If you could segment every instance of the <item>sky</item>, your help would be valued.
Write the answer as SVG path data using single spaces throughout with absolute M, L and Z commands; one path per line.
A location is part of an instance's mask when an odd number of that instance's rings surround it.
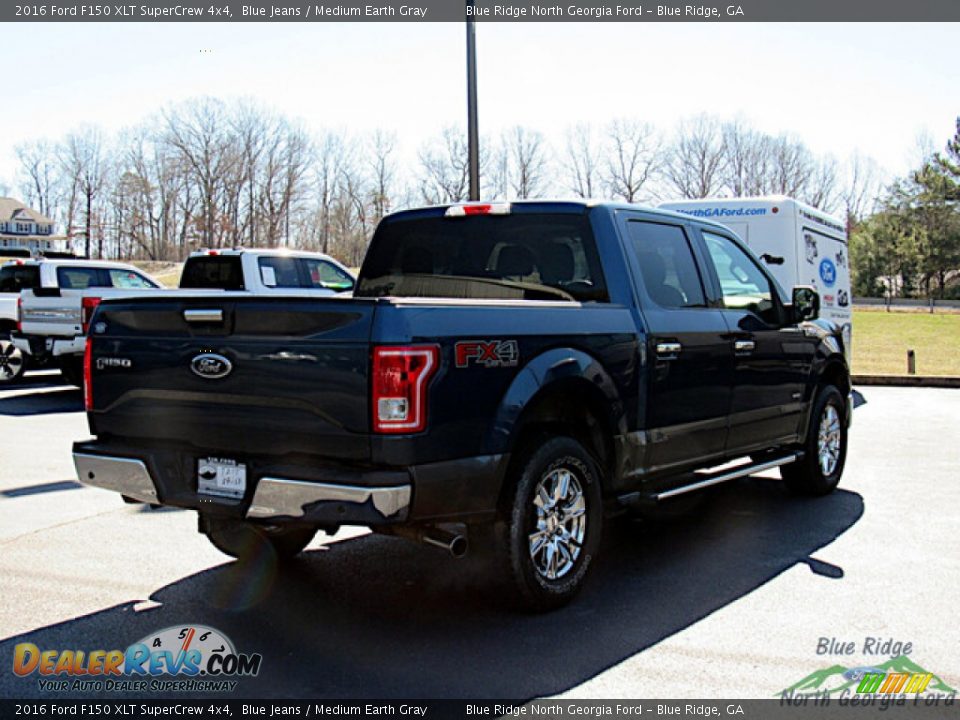
M 638 117 L 668 130 L 684 117 L 706 112 L 727 118 L 740 117 L 764 132 L 793 134 L 818 153 L 830 153 L 843 160 L 855 151 L 873 157 L 890 176 L 905 173 L 920 157 L 918 137 L 940 148 L 952 134 L 960 108 L 960 64 L 956 59 L 957 24 L 596 23 L 480 23 L 477 27 L 480 131 L 487 136 L 519 123 L 540 130 L 559 152 L 565 127 L 582 122 L 601 124 L 614 117 Z M 252 98 L 314 130 L 329 128 L 360 132 L 382 128 L 397 132 L 403 163 L 414 163 L 418 146 L 447 126 L 466 122 L 465 30 L 460 23 L 162 23 L 8 24 L 0 50 L 0 63 L 15 70 L 7 87 L 5 109 L 0 120 L 0 183 L 14 184 L 16 143 L 42 137 L 57 139 L 82 124 L 94 124 L 114 132 L 142 121 L 168 104 L 203 95 Z

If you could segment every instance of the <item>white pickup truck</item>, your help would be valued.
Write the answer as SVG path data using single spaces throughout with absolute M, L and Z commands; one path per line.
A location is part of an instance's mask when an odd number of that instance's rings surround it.
M 39 283 L 21 292 L 19 327 L 12 334 L 14 350 L 31 355 L 38 359 L 51 359 L 59 365 L 65 378 L 73 384 L 82 385 L 83 369 L 82 363 L 88 323 L 101 300 L 126 297 L 160 289 L 160 284 L 133 266 L 110 262 L 86 261 L 23 261 L 40 266 Z M 353 291 L 354 278 L 345 267 L 328 256 L 318 253 L 280 249 L 238 249 L 204 250 L 192 253 L 184 265 L 178 290 L 164 292 L 193 295 L 229 291 L 266 295 L 279 292 L 288 295 L 328 296 Z
M 105 299 L 158 290 L 162 287 L 158 281 L 131 265 L 108 261 L 39 259 L 23 261 L 22 268 L 36 267 L 40 281 L 22 287 L 19 296 L 19 309 L 17 327 L 11 335 L 14 348 L 40 361 L 51 361 L 57 364 L 67 381 L 78 385 L 82 383 L 82 362 L 88 322 L 99 303 Z
M 0 385 L 13 383 L 21 378 L 26 368 L 27 359 L 22 351 L 12 343 L 11 334 L 17 329 L 19 301 L 21 290 L 39 286 L 39 265 L 23 260 L 14 260 L 3 264 L 0 268 Z
M 242 291 L 266 295 L 279 291 L 285 296 L 302 294 L 325 296 L 353 291 L 355 279 L 347 268 L 329 256 L 320 253 L 279 249 L 249 249 L 239 248 L 227 250 L 203 250 L 192 253 L 185 263 L 179 286 L 182 289 L 212 289 Z

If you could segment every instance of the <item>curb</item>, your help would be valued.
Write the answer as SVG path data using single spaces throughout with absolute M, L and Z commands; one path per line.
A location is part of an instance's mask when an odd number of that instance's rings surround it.
M 916 387 L 960 388 L 960 376 L 930 376 L 908 375 L 859 375 L 855 374 L 850 377 L 854 386 L 891 386 Z

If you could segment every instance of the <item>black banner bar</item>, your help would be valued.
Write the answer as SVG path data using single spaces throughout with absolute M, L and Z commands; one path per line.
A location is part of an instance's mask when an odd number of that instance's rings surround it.
M 470 15 L 478 22 L 693 22 L 842 21 L 847 22 L 960 21 L 960 3 L 956 0 L 799 0 L 725 0 L 704 2 L 669 0 L 582 0 L 553 2 L 534 0 L 477 0 Z M 256 0 L 152 0 L 145 2 L 84 2 L 80 0 L 36 0 L 32 2 L 3 3 L 0 7 L 0 21 L 9 22 L 343 22 L 448 22 L 466 20 L 468 4 L 462 0 L 278 0 L 271 2 Z
M 835 718 L 879 718 L 895 720 L 960 717 L 955 696 L 937 697 L 895 695 L 831 697 L 812 695 L 762 700 L 551 700 L 522 701 L 404 700 L 226 700 L 214 697 L 206 700 L 128 700 L 122 699 L 0 700 L 0 719 L 15 718 L 192 718 L 202 720 L 210 718 L 234 718 L 246 720 L 282 720 L 286 718 L 316 718 L 320 720 L 343 720 L 347 718 L 388 718 L 436 720 L 451 718 L 559 718 L 563 720 L 661 718 L 697 719 L 712 718 L 756 720 L 831 720 Z

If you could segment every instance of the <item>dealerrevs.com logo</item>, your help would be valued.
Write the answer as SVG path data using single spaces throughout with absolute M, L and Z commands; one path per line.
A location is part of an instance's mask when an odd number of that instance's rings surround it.
M 218 630 L 204 625 L 171 626 L 148 636 L 122 650 L 43 649 L 32 643 L 19 643 L 14 647 L 13 674 L 22 677 L 37 676 L 39 689 L 45 691 L 113 691 L 118 692 L 199 691 L 226 692 L 235 690 L 239 678 L 257 676 L 262 663 L 262 655 L 258 653 L 239 653 L 230 639 Z

